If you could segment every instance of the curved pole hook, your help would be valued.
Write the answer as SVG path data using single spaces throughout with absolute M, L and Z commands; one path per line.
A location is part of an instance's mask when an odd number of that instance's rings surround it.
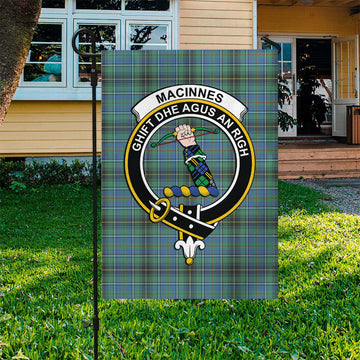
M 78 55 L 92 57 L 100 55 L 100 53 L 96 53 L 96 44 L 95 37 L 94 33 L 91 30 L 84 28 L 80 29 L 78 29 L 74 34 L 72 38 L 72 45 L 73 49 Z M 87 34 L 89 37 L 91 42 L 92 52 L 93 53 L 89 53 L 83 52 L 76 46 L 76 38 L 80 36 L 82 34 Z

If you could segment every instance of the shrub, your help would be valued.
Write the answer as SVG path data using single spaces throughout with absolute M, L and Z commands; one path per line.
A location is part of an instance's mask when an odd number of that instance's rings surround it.
M 0 158 L 0 188 L 9 188 L 12 182 L 19 179 L 19 177 L 22 177 L 22 174 L 24 170 L 25 163 L 20 161 L 16 162 L 10 161 L 5 161 L 5 159 Z
M 37 187 L 46 184 L 50 185 L 71 183 L 69 184 L 85 185 L 91 183 L 93 170 L 92 169 L 92 164 L 86 161 L 74 160 L 69 165 L 64 158 L 61 162 L 52 159 L 48 162 L 41 162 L 34 160 L 32 163 L 28 164 L 23 161 L 6 161 L 0 158 L 0 188 L 14 188 L 13 184 L 16 182 L 16 184 L 21 183 L 28 187 Z M 101 162 L 98 158 L 97 175 L 98 183 L 100 183 L 101 177 Z

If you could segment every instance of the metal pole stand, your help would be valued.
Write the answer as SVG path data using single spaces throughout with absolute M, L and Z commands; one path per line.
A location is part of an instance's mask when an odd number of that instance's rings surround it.
M 76 31 L 73 36 L 72 41 L 72 45 L 74 52 L 81 56 L 91 58 L 91 75 L 92 97 L 92 147 L 93 183 L 93 290 L 94 308 L 93 323 L 92 323 L 94 334 L 94 360 L 98 360 L 98 336 L 99 328 L 98 305 L 98 271 L 97 248 L 97 162 L 96 141 L 97 143 L 96 134 L 96 90 L 97 84 L 96 61 L 96 56 L 101 55 L 96 52 L 96 42 L 94 33 L 88 29 L 83 28 Z M 91 44 L 91 53 L 82 52 L 76 45 L 76 38 L 82 34 L 86 34 L 89 36 Z M 92 325 L 84 323 L 85 328 Z

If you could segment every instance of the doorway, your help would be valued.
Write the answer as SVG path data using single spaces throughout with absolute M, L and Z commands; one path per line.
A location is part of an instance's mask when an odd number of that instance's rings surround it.
M 277 36 L 265 35 L 271 40 L 280 45 L 281 51 L 278 57 L 279 69 L 278 73 L 286 82 L 288 91 L 291 95 L 289 101 L 280 109 L 292 117 L 298 120 L 299 125 L 290 127 L 288 131 L 282 131 L 279 126 L 278 137 L 295 137 L 299 135 L 330 135 L 341 138 L 346 136 L 346 105 L 359 105 L 359 90 L 360 86 L 359 67 L 359 36 L 355 35 L 343 38 L 337 38 L 329 39 L 317 37 L 300 37 L 295 35 Z M 263 40 L 259 37 L 259 49 L 276 49 L 271 45 Z
M 298 124 L 297 134 L 309 136 L 314 135 L 331 135 L 332 121 L 332 104 L 333 100 L 332 79 L 331 52 L 331 39 L 298 38 L 296 41 L 296 72 L 297 84 L 296 89 L 297 101 L 296 116 Z
M 285 112 L 298 121 L 298 126 L 290 127 L 288 131 L 282 131 L 279 126 L 278 133 L 279 137 L 294 137 L 304 135 L 331 135 L 332 123 L 332 92 L 331 39 L 317 38 L 302 38 L 294 36 L 270 36 L 269 38 L 281 46 L 281 51 L 278 57 L 279 71 L 279 75 L 286 81 L 286 85 L 291 94 L 290 101 L 286 103 L 279 109 Z M 259 48 L 264 49 L 275 49 L 260 39 Z M 307 85 L 309 76 L 311 76 L 311 84 Z M 301 95 L 299 100 L 299 90 Z M 311 108 L 308 103 L 312 104 Z

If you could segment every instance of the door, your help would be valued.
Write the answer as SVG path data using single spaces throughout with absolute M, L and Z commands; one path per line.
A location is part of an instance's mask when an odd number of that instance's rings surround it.
M 349 37 L 333 39 L 333 78 L 334 90 L 333 113 L 333 125 L 332 132 L 333 136 L 346 136 L 346 105 L 359 105 L 359 64 L 358 35 Z
M 282 108 L 278 108 L 287 113 L 294 118 L 296 118 L 296 49 L 296 40 L 292 37 L 284 36 L 278 37 L 272 36 L 268 38 L 277 43 L 281 46 L 281 51 L 278 57 L 279 73 L 287 82 L 286 86 L 290 89 L 292 96 L 289 104 L 284 104 Z M 297 128 L 295 125 L 294 127 L 285 132 L 278 128 L 278 137 L 297 137 Z M 267 43 L 261 40 L 260 41 L 259 48 L 264 49 L 276 49 Z

